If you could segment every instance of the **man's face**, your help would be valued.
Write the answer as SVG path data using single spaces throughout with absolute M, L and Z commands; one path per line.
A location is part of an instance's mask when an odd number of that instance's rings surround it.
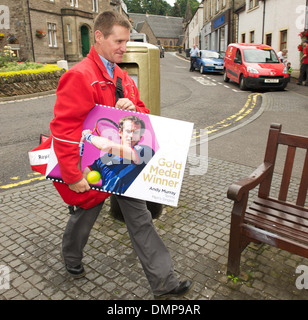
M 122 144 L 127 146 L 132 147 L 138 143 L 141 138 L 141 125 L 139 124 L 135 124 L 130 120 L 128 120 L 124 122 L 123 127 L 123 131 L 119 131 L 119 134 L 121 138 L 121 142 Z
M 112 63 L 121 63 L 122 61 L 123 55 L 126 51 L 126 45 L 129 40 L 130 36 L 130 30 L 124 27 L 117 25 L 115 25 L 112 30 L 112 32 L 106 39 L 101 32 L 97 30 L 95 33 L 95 38 L 96 42 L 95 44 L 95 48 L 100 55 Z

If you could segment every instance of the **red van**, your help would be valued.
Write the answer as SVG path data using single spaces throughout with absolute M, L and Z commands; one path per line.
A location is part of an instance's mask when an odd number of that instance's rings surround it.
M 272 88 L 282 90 L 287 86 L 289 76 L 287 68 L 279 59 L 275 51 L 270 46 L 261 44 L 246 44 L 234 43 L 229 45 L 226 51 L 224 61 L 224 81 L 228 82 L 230 79 L 238 83 L 241 90 L 244 90 L 248 88 L 255 89 L 267 89 Z

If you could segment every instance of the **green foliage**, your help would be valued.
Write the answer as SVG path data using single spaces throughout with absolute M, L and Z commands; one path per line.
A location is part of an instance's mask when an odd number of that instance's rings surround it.
M 8 68 L 0 68 L 0 77 L 10 77 L 14 76 L 18 74 L 25 74 L 46 73 L 52 73 L 56 71 L 60 71 L 64 69 L 60 68 L 55 64 L 46 64 L 46 65 L 29 62 L 27 63 L 18 63 L 19 67 L 17 70 L 13 68 L 13 69 L 9 71 Z
M 43 66 L 44 65 L 39 63 L 29 62 L 19 63 L 15 61 L 11 62 L 8 62 L 1 67 L 0 68 L 0 72 L 8 72 L 13 71 L 15 72 L 23 70 L 27 70 L 32 69 L 30 70 L 42 68 Z
M 231 281 L 234 283 L 236 283 L 241 280 L 236 276 L 235 277 L 232 273 L 232 275 L 229 275 L 228 278 L 232 280 Z
M 127 6 L 129 13 L 141 13 L 145 14 L 146 13 L 156 15 L 164 15 L 180 17 L 184 17 L 185 15 L 188 0 L 177 0 L 172 8 L 169 3 L 164 0 L 124 0 L 124 2 Z M 196 11 L 200 3 L 196 0 L 189 0 L 192 14 Z

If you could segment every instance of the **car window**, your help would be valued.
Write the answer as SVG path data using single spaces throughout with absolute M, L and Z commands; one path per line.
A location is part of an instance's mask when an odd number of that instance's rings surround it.
M 242 62 L 242 58 L 241 53 L 239 49 L 237 49 L 236 56 L 235 57 L 238 61 L 240 64 Z
M 222 58 L 220 54 L 218 52 L 212 51 L 203 51 L 202 49 L 201 53 L 201 57 L 204 58 L 216 58 L 214 59 Z
M 274 51 L 275 50 L 267 49 L 245 49 L 247 50 L 243 50 L 244 54 L 244 58 L 246 62 L 251 63 L 280 63 L 280 62 Z

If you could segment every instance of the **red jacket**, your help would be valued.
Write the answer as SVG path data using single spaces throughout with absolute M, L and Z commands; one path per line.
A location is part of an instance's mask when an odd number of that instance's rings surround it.
M 138 112 L 149 113 L 149 111 L 139 97 L 139 93 L 134 82 L 128 75 L 126 71 L 122 71 L 116 64 L 113 79 L 109 76 L 105 67 L 99 56 L 93 46 L 87 57 L 73 67 L 61 77 L 57 90 L 57 98 L 54 109 L 54 118 L 51 122 L 50 126 L 53 139 L 54 148 L 58 161 L 62 178 L 65 183 L 61 183 L 53 182 L 65 202 L 69 204 L 79 205 L 84 208 L 90 208 L 107 198 L 110 194 L 99 191 L 91 190 L 84 193 L 76 193 L 68 188 L 67 184 L 71 184 L 77 182 L 82 179 L 82 172 L 78 169 L 79 155 L 79 149 L 78 145 L 81 137 L 83 123 L 89 112 L 96 104 L 111 106 L 115 106 L 116 79 L 118 77 L 122 78 L 122 84 L 125 98 L 129 98 L 135 105 Z

